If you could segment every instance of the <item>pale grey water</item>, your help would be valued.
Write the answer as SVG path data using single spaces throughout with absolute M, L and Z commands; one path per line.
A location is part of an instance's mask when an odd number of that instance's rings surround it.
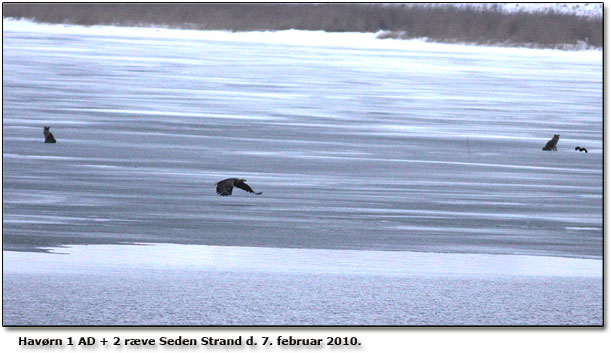
M 602 325 L 602 260 L 518 255 L 448 254 L 355 250 L 295 249 L 158 244 L 151 246 L 119 245 L 92 245 L 55 249 L 59 254 L 4 251 L 4 323 L 12 325 Z
M 602 53 L 441 46 L 419 43 L 400 48 L 335 43 L 293 45 L 271 41 L 234 40 L 176 35 L 141 36 L 139 30 L 72 29 L 68 31 L 24 30 L 18 24 L 5 22 L 3 56 L 3 250 L 34 250 L 59 245 L 136 242 L 173 243 L 263 247 L 550 255 L 601 259 L 602 248 Z M 229 199 L 216 196 L 214 182 L 233 176 L 245 178 L 261 197 L 237 190 Z M 553 134 L 561 134 L 557 152 L 544 152 L 540 149 Z M 49 124 L 59 143 L 43 144 L 42 127 Z M 589 154 L 574 152 L 575 145 L 588 147 Z M 47 280 L 32 276 L 28 287 Z
M 602 325 L 602 283 L 600 279 L 581 278 L 527 277 L 496 278 L 422 277 L 351 276 L 336 275 L 236 273 L 228 272 L 184 272 L 149 270 L 135 273 L 121 272 L 94 275 L 72 274 L 18 274 L 4 277 L 4 307 L 11 309 L 4 314 L 4 323 L 12 325 L 372 325 Z

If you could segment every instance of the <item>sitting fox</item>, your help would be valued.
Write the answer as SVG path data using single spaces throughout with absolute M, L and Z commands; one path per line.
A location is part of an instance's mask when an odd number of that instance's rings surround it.
M 44 126 L 43 134 L 44 134 L 45 139 L 45 143 L 56 143 L 56 141 L 52 133 L 48 130 L 51 128 L 48 126 Z
M 560 135 L 556 135 L 556 133 L 553 138 L 546 143 L 545 147 L 542 148 L 543 151 L 557 151 L 557 147 L 556 146 L 559 140 Z

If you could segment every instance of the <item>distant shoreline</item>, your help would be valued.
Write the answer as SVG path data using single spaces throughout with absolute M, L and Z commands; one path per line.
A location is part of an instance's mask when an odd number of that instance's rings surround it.
M 180 29 L 246 31 L 311 30 L 331 32 L 360 32 L 379 33 L 377 38 L 410 39 L 424 39 L 431 42 L 486 45 L 510 47 L 549 48 L 565 50 L 602 48 L 602 17 L 590 17 L 564 13 L 551 10 L 544 12 L 505 12 L 500 10 L 450 6 L 432 6 L 425 4 L 416 4 L 392 6 L 381 4 L 138 4 L 3 4 L 3 18 L 27 19 L 37 22 L 54 24 L 99 25 L 113 25 L 135 27 L 159 26 Z

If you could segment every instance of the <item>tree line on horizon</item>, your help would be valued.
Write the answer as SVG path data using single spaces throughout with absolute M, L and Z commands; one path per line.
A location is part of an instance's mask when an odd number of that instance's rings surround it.
M 484 44 L 521 45 L 544 47 L 557 47 L 564 44 L 584 43 L 590 47 L 602 47 L 603 37 L 602 17 L 593 18 L 551 11 L 530 13 L 526 12 L 507 13 L 495 10 L 483 10 L 471 7 L 435 6 L 424 4 L 302 4 L 208 4 L 111 3 L 95 4 L 73 3 L 50 4 L 42 3 L 4 3 L 3 8 L 3 18 L 23 18 L 45 23 L 62 23 L 84 25 L 157 26 L 188 29 L 211 30 L 252 31 L 297 29 L 302 30 L 321 30 L 329 32 L 372 32 L 385 31 L 384 37 L 408 39 L 417 38 L 426 38 L 431 41 Z

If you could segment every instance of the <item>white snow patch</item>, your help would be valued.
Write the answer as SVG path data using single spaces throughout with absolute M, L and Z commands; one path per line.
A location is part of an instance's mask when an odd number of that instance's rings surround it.
M 523 56 L 527 53 L 531 57 L 553 55 L 580 60 L 584 60 L 584 53 L 588 53 L 586 58 L 598 61 L 602 60 L 602 51 L 597 49 L 586 49 L 578 51 L 568 51 L 549 49 L 532 49 L 505 47 L 492 47 L 473 45 L 437 43 L 428 42 L 424 39 L 377 39 L 378 33 L 334 32 L 295 30 L 235 32 L 225 31 L 207 31 L 151 27 L 83 26 L 68 24 L 54 24 L 38 23 L 23 19 L 4 18 L 3 23 L 4 34 L 10 32 L 56 34 L 76 34 L 86 36 L 95 36 L 109 38 L 129 38 L 141 45 L 148 40 L 180 40 L 181 44 L 187 41 L 194 41 L 204 45 L 206 41 L 238 43 L 278 44 L 291 46 L 304 47 L 363 49 L 380 49 L 436 52 L 445 54 L 450 53 L 509 55 Z
M 81 245 L 52 249 L 52 253 L 14 252 L 4 251 L 4 273 L 84 273 L 131 269 L 144 269 L 253 272 L 276 273 L 339 274 L 362 275 L 405 276 L 421 275 L 426 276 L 551 276 L 602 277 L 602 260 L 588 259 L 519 255 L 464 254 L 450 253 L 425 253 L 398 251 L 376 251 L 242 247 L 164 244 L 155 244 L 150 246 L 120 245 Z

